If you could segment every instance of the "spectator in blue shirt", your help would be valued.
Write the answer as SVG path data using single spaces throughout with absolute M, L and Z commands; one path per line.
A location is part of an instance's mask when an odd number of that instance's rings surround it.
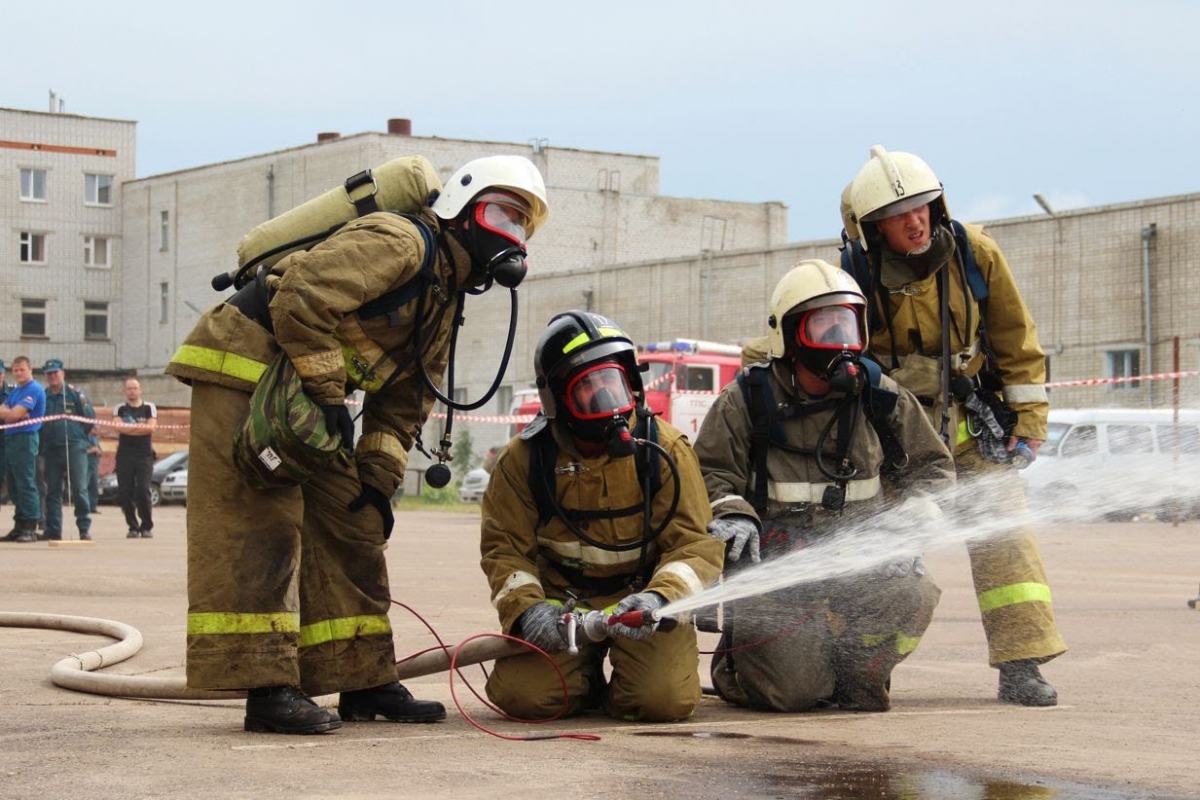
M 41 420 L 45 415 L 45 395 L 43 387 L 34 380 L 31 362 L 27 357 L 21 356 L 13 360 L 12 371 L 16 384 L 0 408 L 0 422 L 4 423 L 4 434 L 6 465 L 15 506 L 13 529 L 3 541 L 24 542 L 38 541 L 37 527 L 41 517 L 41 500 L 36 479 Z

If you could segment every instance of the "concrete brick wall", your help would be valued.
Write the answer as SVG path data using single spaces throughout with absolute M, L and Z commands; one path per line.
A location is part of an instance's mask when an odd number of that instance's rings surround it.
M 1038 327 L 1052 382 L 1107 378 L 1109 350 L 1137 350 L 1143 376 L 1174 370 L 1174 337 L 1179 337 L 1180 369 L 1200 371 L 1200 193 L 1074 211 L 988 222 L 984 226 L 1004 251 Z M 521 285 L 521 324 L 513 360 L 504 381 L 515 389 L 533 385 L 532 353 L 540 332 L 554 312 L 585 306 L 584 289 L 591 289 L 591 309 L 614 317 L 639 343 L 681 337 L 738 342 L 766 333 L 767 302 L 776 283 L 799 259 L 820 258 L 838 264 L 840 239 L 827 240 L 612 266 L 600 272 L 580 269 L 549 275 L 534 273 Z M 458 385 L 474 398 L 485 390 L 496 369 L 500 351 L 497 340 L 507 325 L 507 306 L 487 297 L 469 299 L 467 330 L 479 329 L 483 334 L 463 334 L 469 346 L 461 349 Z M 1175 395 L 1173 381 L 1142 381 L 1137 386 L 1113 384 L 1051 389 L 1052 404 L 1061 407 L 1138 406 L 1171 404 Z M 1153 224 L 1155 229 L 1150 250 L 1152 364 L 1145 348 L 1142 232 Z M 471 428 L 474 441 L 487 447 L 504 437 L 502 426 L 476 422 Z M 1186 407 L 1200 406 L 1200 377 L 1179 380 L 1179 401 Z M 479 413 L 504 413 L 493 404 Z

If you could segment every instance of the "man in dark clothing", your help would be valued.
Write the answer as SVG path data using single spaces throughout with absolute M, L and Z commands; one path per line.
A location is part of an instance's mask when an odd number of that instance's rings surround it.
M 126 402 L 114 409 L 114 417 L 124 424 L 117 427 L 120 433 L 116 458 L 116 471 L 118 483 L 118 498 L 128 526 L 127 538 L 152 538 L 151 495 L 151 478 L 155 454 L 152 447 L 152 436 L 157 420 L 157 410 L 154 404 L 143 400 L 140 382 L 135 378 L 128 378 L 125 383 Z
M 46 492 L 45 499 L 45 537 L 49 540 L 62 540 L 64 481 L 69 486 L 76 524 L 80 540 L 90 540 L 90 501 L 87 494 L 89 469 L 87 453 L 89 433 L 94 429 L 94 424 L 65 419 L 44 422 L 41 440 L 41 456 L 43 460 Z M 46 393 L 46 416 L 65 415 L 95 419 L 95 413 L 91 403 L 84 392 L 66 382 L 62 361 L 50 358 L 42 368 L 47 380 Z

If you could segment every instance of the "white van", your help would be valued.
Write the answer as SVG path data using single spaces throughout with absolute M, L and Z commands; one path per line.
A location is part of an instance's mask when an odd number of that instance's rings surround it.
M 1200 410 L 1190 409 L 1175 411 L 1167 409 L 1096 408 L 1092 409 L 1051 409 L 1049 413 L 1048 436 L 1035 461 L 1022 472 L 1032 505 L 1081 501 L 1092 504 L 1100 515 L 1113 519 L 1145 512 L 1166 513 L 1175 502 L 1183 503 L 1185 515 L 1195 512 L 1196 492 L 1187 485 L 1200 465 Z

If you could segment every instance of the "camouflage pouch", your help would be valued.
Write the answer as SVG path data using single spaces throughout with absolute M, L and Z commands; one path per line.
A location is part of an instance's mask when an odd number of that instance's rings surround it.
M 340 436 L 328 433 L 323 409 L 306 394 L 289 358 L 281 350 L 262 376 L 251 396 L 248 414 L 234 441 L 234 460 L 250 486 L 258 491 L 291 487 L 304 483 L 315 473 L 338 459 L 348 457 L 341 448 Z

